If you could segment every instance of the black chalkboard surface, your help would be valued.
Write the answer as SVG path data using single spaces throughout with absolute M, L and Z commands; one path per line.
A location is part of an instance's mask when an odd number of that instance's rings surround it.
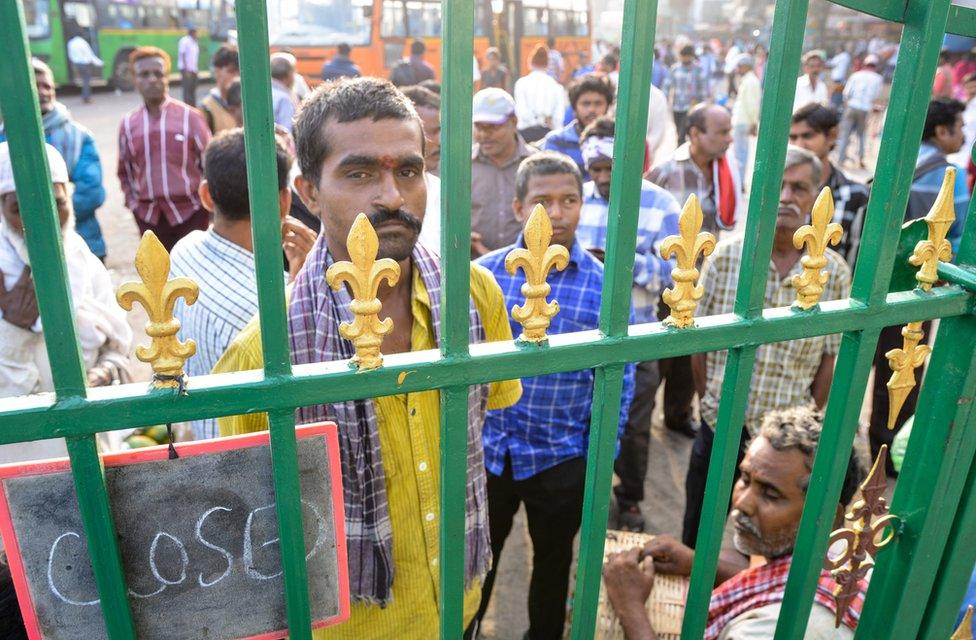
M 271 639 L 284 637 L 287 627 L 268 433 L 177 445 L 180 459 L 168 460 L 164 446 L 105 456 L 106 480 L 137 636 L 141 639 Z M 75 488 L 65 460 L 0 468 L 0 525 L 30 637 L 54 640 L 99 639 L 107 636 L 86 544 Z M 348 617 L 348 586 L 343 528 L 343 509 L 335 426 L 327 423 L 297 429 L 301 495 L 312 619 L 316 627 L 340 622 Z

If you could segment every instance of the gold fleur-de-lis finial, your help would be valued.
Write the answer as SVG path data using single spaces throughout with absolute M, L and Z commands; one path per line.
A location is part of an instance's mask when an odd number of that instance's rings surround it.
M 887 486 L 885 468 L 887 457 L 887 444 L 882 446 L 870 472 L 860 486 L 861 497 L 844 517 L 853 523 L 850 528 L 841 528 L 831 534 L 827 549 L 833 548 L 838 541 L 845 541 L 844 551 L 839 557 L 831 558 L 829 551 L 823 565 L 838 584 L 833 594 L 836 604 L 835 626 L 839 627 L 850 605 L 859 592 L 859 583 L 873 566 L 873 561 L 879 550 L 890 542 L 894 535 L 893 528 L 881 541 L 875 541 L 879 532 L 891 525 L 898 518 L 888 513 L 889 507 L 884 496 Z
M 949 640 L 974 640 L 972 624 L 974 607 L 969 605 L 963 618 L 960 624 Z
M 933 207 L 925 218 L 928 229 L 928 239 L 918 242 L 909 260 L 910 264 L 919 268 L 916 278 L 923 290 L 930 290 L 938 279 L 937 266 L 939 261 L 948 262 L 952 257 L 952 247 L 946 236 L 955 219 L 954 199 L 953 195 L 955 183 L 956 169 L 950 166 L 946 171 L 942 186 Z
M 828 278 L 828 273 L 823 270 L 827 263 L 825 252 L 829 244 L 836 245 L 840 242 L 843 232 L 841 225 L 832 221 L 834 214 L 834 201 L 830 188 L 824 187 L 814 205 L 811 217 L 811 224 L 802 226 L 795 232 L 793 239 L 794 246 L 801 250 L 805 244 L 808 252 L 800 261 L 804 273 L 794 275 L 791 282 L 796 292 L 796 299 L 793 306 L 806 310 L 814 308 L 818 305 Z
M 887 425 L 888 429 L 893 429 L 898 416 L 909 394 L 916 384 L 915 370 L 923 365 L 927 356 L 931 353 L 931 349 L 928 345 L 920 344 L 924 338 L 922 322 L 915 322 L 907 324 L 902 330 L 903 344 L 902 349 L 893 349 L 885 353 L 892 371 L 892 375 L 887 383 L 889 398 L 889 412 Z
M 526 248 L 513 249 L 506 257 L 505 266 L 508 273 L 514 275 L 517 268 L 521 268 L 525 272 L 526 281 L 521 287 L 521 292 L 527 302 L 523 305 L 514 305 L 511 311 L 512 317 L 523 326 L 523 330 L 519 342 L 544 343 L 548 340 L 546 333 L 552 319 L 559 311 L 558 301 L 546 302 L 551 289 L 547 281 L 547 276 L 552 267 L 562 271 L 568 265 L 569 253 L 565 246 L 551 245 L 552 227 L 548 214 L 542 204 L 536 204 L 525 226 L 523 236 Z
M 661 297 L 671 310 L 670 315 L 664 320 L 664 324 L 680 328 L 692 327 L 694 323 L 693 315 L 698 303 L 704 294 L 704 287 L 697 283 L 700 274 L 696 265 L 699 254 L 706 258 L 715 249 L 716 239 L 713 234 L 701 231 L 703 215 L 697 196 L 692 193 L 686 202 L 679 219 L 679 235 L 666 237 L 662 242 L 660 251 L 663 259 L 670 259 L 672 255 L 676 256 L 677 265 L 671 272 L 675 287 L 665 289 Z
M 335 262 L 326 271 L 326 282 L 337 291 L 344 283 L 348 283 L 354 293 L 350 307 L 355 319 L 352 323 L 342 322 L 339 327 L 340 335 L 353 343 L 356 353 L 350 364 L 362 370 L 378 368 L 382 363 L 380 348 L 384 336 L 393 330 L 393 321 L 389 317 L 381 321 L 378 316 L 383 306 L 377 296 L 379 285 L 385 279 L 392 288 L 400 278 L 400 265 L 394 260 L 387 258 L 377 260 L 378 240 L 376 233 L 366 216 L 361 212 L 352 225 L 347 238 L 347 249 L 352 261 Z
M 125 282 L 117 289 L 117 301 L 126 311 L 131 311 L 135 302 L 139 302 L 144 308 L 149 318 L 145 331 L 151 340 L 151 344 L 138 346 L 135 353 L 138 359 L 150 364 L 155 374 L 153 385 L 159 388 L 177 387 L 184 372 L 183 363 L 196 352 L 196 344 L 192 339 L 182 343 L 176 336 L 181 326 L 179 321 L 172 315 L 177 298 L 183 297 L 187 304 L 193 304 L 198 296 L 198 285 L 191 279 L 184 277 L 169 279 L 170 267 L 170 256 L 152 231 L 146 231 L 139 244 L 135 258 L 135 268 L 143 282 Z

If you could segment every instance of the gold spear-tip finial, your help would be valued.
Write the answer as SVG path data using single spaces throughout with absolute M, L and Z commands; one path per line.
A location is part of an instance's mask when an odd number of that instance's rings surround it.
M 950 638 L 950 640 L 974 640 L 972 624 L 974 607 L 969 605 L 958 627 Z
M 183 366 L 186 360 L 196 352 L 196 344 L 192 339 L 182 343 L 176 336 L 180 328 L 180 322 L 172 315 L 177 298 L 183 297 L 187 304 L 193 304 L 198 296 L 198 285 L 191 279 L 184 277 L 169 279 L 170 267 L 170 256 L 152 231 L 146 231 L 139 244 L 134 263 L 142 282 L 125 282 L 117 289 L 117 301 L 124 310 L 131 311 L 135 302 L 140 302 L 150 319 L 146 326 L 146 333 L 151 339 L 151 344 L 138 346 L 135 353 L 138 359 L 150 364 L 156 376 L 153 383 L 157 388 L 178 387 L 184 373 Z
M 505 266 L 508 273 L 514 275 L 517 269 L 522 268 L 527 281 L 521 286 L 521 292 L 525 299 L 525 305 L 514 305 L 511 311 L 512 318 L 522 325 L 523 331 L 517 341 L 539 344 L 547 343 L 547 331 L 552 319 L 559 311 L 558 301 L 546 302 L 552 287 L 546 282 L 549 271 L 554 268 L 561 271 L 569 264 L 569 252 L 565 246 L 551 244 L 553 232 L 548 213 L 541 204 L 536 204 L 526 223 L 523 234 L 525 248 L 515 248 L 506 256 Z
M 955 167 L 948 167 L 939 193 L 935 203 L 925 219 L 928 229 L 928 238 L 918 242 L 909 260 L 910 264 L 919 268 L 916 278 L 921 289 L 929 291 L 938 279 L 937 271 L 938 261 L 949 262 L 952 258 L 952 245 L 946 238 L 951 226 L 955 221 L 954 194 L 956 171 Z
M 356 218 L 347 236 L 347 248 L 351 261 L 334 262 L 326 272 L 326 282 L 336 291 L 347 282 L 354 294 L 350 307 L 355 319 L 352 323 L 342 322 L 339 327 L 340 335 L 353 343 L 356 353 L 350 364 L 361 370 L 373 369 L 382 366 L 382 356 L 380 352 L 383 337 L 393 330 L 393 319 L 378 319 L 383 305 L 376 295 L 380 284 L 384 279 L 392 288 L 400 278 L 400 265 L 394 260 L 387 258 L 376 260 L 379 245 L 376 233 L 365 214 L 360 213 Z
M 665 289 L 661 297 L 671 310 L 670 315 L 664 320 L 664 324 L 679 328 L 694 326 L 694 313 L 698 303 L 704 294 L 704 287 L 697 283 L 700 273 L 697 267 L 698 256 L 706 257 L 714 251 L 717 241 L 713 234 L 701 231 L 703 220 L 703 213 L 697 196 L 693 194 L 688 197 L 679 219 L 679 235 L 666 237 L 662 242 L 660 251 L 663 258 L 667 260 L 676 255 L 677 266 L 671 272 L 675 287 Z
M 799 260 L 803 269 L 802 274 L 794 275 L 791 282 L 796 292 L 796 299 L 793 306 L 806 310 L 814 308 L 818 305 L 828 278 L 828 272 L 822 269 L 828 264 L 825 254 L 828 245 L 838 245 L 844 233 L 841 225 L 832 221 L 834 214 L 834 201 L 830 188 L 824 186 L 813 207 L 810 224 L 802 226 L 795 232 L 793 239 L 794 246 L 801 250 L 806 244 L 807 254 Z
M 915 370 L 922 366 L 931 351 L 930 346 L 921 343 L 925 337 L 922 327 L 922 322 L 914 322 L 908 324 L 902 329 L 903 345 L 902 349 L 893 349 L 885 353 L 892 371 L 892 375 L 887 383 L 889 398 L 889 411 L 887 425 L 888 429 L 894 429 L 897 418 L 909 394 L 916 385 Z

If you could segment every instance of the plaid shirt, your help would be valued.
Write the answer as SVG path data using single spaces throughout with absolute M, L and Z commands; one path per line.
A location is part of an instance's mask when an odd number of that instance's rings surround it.
M 858 253 L 865 214 L 869 198 L 869 191 L 866 185 L 856 182 L 847 177 L 840 169 L 832 164 L 832 170 L 831 175 L 825 186 L 830 188 L 833 195 L 835 207 L 834 221 L 842 225 L 844 233 L 840 243 L 833 249 L 844 258 L 852 270 Z
M 586 456 L 589 432 L 594 375 L 592 369 L 546 375 L 522 379 L 522 400 L 509 408 L 489 411 L 485 420 L 483 434 L 486 469 L 499 477 L 505 469 L 506 457 L 510 455 L 514 479 L 523 480 L 570 459 Z M 551 270 L 547 280 L 552 289 L 550 299 L 559 301 L 559 313 L 551 320 L 550 334 L 566 333 L 598 329 L 604 266 L 574 241 L 568 266 L 562 271 Z M 525 303 L 520 289 L 526 281 L 522 269 L 510 276 L 505 267 L 505 258 L 510 251 L 524 245 L 521 234 L 515 244 L 485 255 L 477 262 L 493 273 L 502 290 L 507 306 Z M 634 386 L 634 364 L 629 364 L 625 369 L 618 433 L 618 445 L 627 417 Z M 511 319 L 513 335 L 521 334 L 521 326 Z
M 762 418 L 767 411 L 811 404 L 811 386 L 823 356 L 837 354 L 841 336 L 836 334 L 761 345 L 757 351 L 745 420 L 746 427 L 753 436 L 758 431 Z M 698 317 L 732 313 L 744 241 L 742 234 L 719 243 L 714 253 L 704 263 L 701 279 L 705 292 L 696 312 Z M 728 351 L 708 352 L 706 359 L 706 392 L 701 401 L 701 416 L 710 426 L 716 423 Z M 803 273 L 799 259 L 782 279 L 772 262 L 769 263 L 765 295 L 765 308 L 789 307 L 795 301 L 796 293 L 791 283 L 792 275 Z M 850 292 L 851 272 L 841 256 L 828 248 L 826 252 L 828 278 L 822 299 L 826 301 L 846 298 Z
M 637 241 L 633 280 L 634 284 L 632 299 L 636 321 L 640 323 L 655 322 L 657 302 L 663 288 L 672 285 L 671 272 L 676 265 L 675 259 L 665 260 L 660 257 L 660 244 L 668 235 L 679 235 L 678 218 L 680 211 L 678 203 L 670 193 L 647 181 L 642 181 L 642 185 L 637 233 Z M 593 181 L 583 184 L 584 199 L 576 235 L 578 242 L 586 249 L 606 250 L 609 202 L 600 195 Z
M 706 100 L 708 93 L 707 79 L 705 70 L 697 63 L 686 66 L 679 62 L 672 66 L 670 77 L 665 80 L 663 91 L 667 95 L 672 93 L 672 110 L 682 112 L 687 112 L 695 105 Z

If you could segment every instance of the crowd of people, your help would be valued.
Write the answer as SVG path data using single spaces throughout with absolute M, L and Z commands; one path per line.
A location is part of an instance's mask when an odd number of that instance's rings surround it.
M 377 294 L 394 325 L 382 344 L 384 354 L 433 349 L 440 340 L 440 87 L 419 40 L 386 80 L 363 76 L 345 44 L 325 63 L 320 85 L 311 91 L 289 53 L 273 53 L 269 64 L 276 145 L 277 210 L 282 225 L 282 280 L 289 284 L 288 323 L 293 364 L 350 358 L 354 350 L 337 329 L 351 314 L 349 291 L 327 287 L 323 272 L 335 261 L 348 260 L 347 234 L 357 214 L 365 211 L 379 238 L 379 257 L 398 261 L 402 276 Z M 618 49 L 605 51 L 594 65 L 585 54 L 572 70 L 552 42 L 534 48 L 521 78 L 503 64 L 498 49 L 488 49 L 478 70 L 472 107 L 471 194 L 471 343 L 512 339 L 521 329 L 506 311 L 523 300 L 524 274 L 507 272 L 505 256 L 524 245 L 523 228 L 533 207 L 544 204 L 553 228 L 552 242 L 568 249 L 568 267 L 550 274 L 551 297 L 560 303 L 550 333 L 598 330 L 614 158 Z M 141 104 L 119 123 L 117 181 L 139 231 L 153 231 L 172 256 L 171 276 L 189 276 L 200 286 L 198 301 L 175 306 L 181 337 L 195 339 L 198 353 L 186 363 L 189 376 L 257 369 L 262 363 L 237 47 L 223 44 L 211 59 L 214 85 L 195 107 L 198 46 L 192 29 L 179 45 L 184 101 L 170 95 L 171 58 L 161 49 L 140 46 L 129 59 Z M 702 267 L 699 317 L 732 313 L 742 259 L 752 140 L 759 130 L 766 55 L 761 45 L 678 40 L 657 46 L 652 73 L 633 272 L 631 324 L 657 322 L 669 313 L 661 299 L 676 263 L 661 256 L 662 240 L 677 233 L 681 206 L 695 194 L 704 214 L 702 227 L 721 239 Z M 527 601 L 531 640 L 562 638 L 575 537 L 580 529 L 594 374 L 584 370 L 476 385 L 469 402 L 464 601 L 466 637 L 476 637 L 496 582 L 496 570 L 517 510 L 524 505 L 534 552 Z M 298 423 L 335 420 L 339 429 L 352 612 L 350 620 L 315 637 L 428 637 L 438 624 L 440 407 L 436 390 L 299 409 Z M 734 550 L 723 553 L 709 611 L 707 638 L 771 637 L 782 596 L 839 345 L 839 336 L 821 336 L 759 346 L 742 431 L 730 518 L 735 528 Z M 844 167 L 865 168 L 869 159 L 868 122 L 883 114 L 887 71 L 897 53 L 871 44 L 803 54 L 765 289 L 765 307 L 789 307 L 795 296 L 791 278 L 803 270 L 793 233 L 807 223 L 820 188 L 830 186 L 844 241 L 826 254 L 824 301 L 848 297 L 871 187 L 845 174 Z M 654 515 L 643 510 L 652 414 L 661 388 L 665 428 L 694 440 L 687 469 L 685 510 L 680 540 L 667 536 L 610 559 L 604 572 L 608 596 L 630 640 L 656 637 L 643 608 L 656 572 L 690 574 L 725 370 L 726 351 L 634 363 L 624 372 L 610 528 L 643 532 Z M 105 198 L 105 182 L 92 134 L 58 101 L 50 69 L 35 59 L 34 69 L 79 336 L 91 386 L 125 382 L 132 338 L 104 267 L 106 247 L 95 213 Z M 52 390 L 8 146 L 0 144 L 0 398 Z M 968 158 L 976 135 L 976 64 L 964 74 L 946 57 L 936 77 L 904 220 L 926 216 L 949 167 Z M 898 326 L 881 332 L 869 433 L 872 455 L 890 441 L 884 352 L 902 343 Z M 193 422 L 194 439 L 267 429 L 263 413 Z M 976 169 L 970 161 L 957 172 L 956 219 L 948 238 L 958 246 Z M 823 574 L 809 628 L 827 634 L 836 613 L 830 576 Z M 837 513 L 841 516 L 864 472 L 864 461 L 853 452 Z M 833 638 L 853 638 L 861 601 L 855 600 Z M 917 388 L 897 417 L 900 426 L 914 414 Z M 53 440 L 27 455 L 64 453 Z M 678 144 L 669 154 L 661 145 L 672 128 Z M 853 140 L 858 160 L 848 162 Z

